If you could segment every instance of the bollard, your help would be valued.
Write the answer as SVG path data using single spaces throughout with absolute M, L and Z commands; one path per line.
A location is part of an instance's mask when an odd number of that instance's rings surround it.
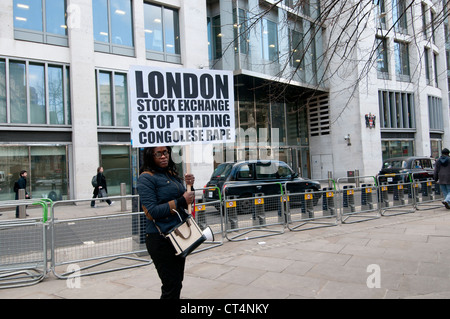
M 120 183 L 120 196 L 126 196 L 126 184 L 124 183 Z M 127 207 L 125 198 L 121 198 L 121 211 L 124 212 L 127 210 L 126 205 Z
M 314 218 L 313 196 L 313 192 L 310 190 L 305 190 L 304 199 L 305 206 L 305 210 L 302 210 L 302 218 L 305 219 Z
M 289 213 L 289 200 L 290 200 L 289 196 L 289 192 L 286 193 L 288 194 L 285 194 L 280 197 L 281 203 L 282 208 L 280 208 L 278 221 L 286 223 L 286 224 L 291 222 L 291 217 Z
M 229 222 L 230 229 L 237 229 L 238 227 L 237 202 L 234 200 L 238 198 L 238 196 L 229 196 L 227 201 L 226 199 L 225 204 L 225 211 L 226 215 L 227 223 Z
M 388 188 L 388 184 L 385 182 L 383 182 L 381 188 L 381 200 L 384 205 L 382 206 L 386 207 L 389 207 L 389 201 Z
M 264 206 L 264 197 L 263 199 L 264 194 L 262 193 L 258 193 L 254 194 L 254 209 L 253 222 L 253 226 L 260 225 L 265 225 L 266 223 L 265 213 Z
M 400 201 L 401 204 L 404 205 L 406 201 L 405 202 L 404 195 L 404 186 L 403 182 L 399 182 L 399 184 L 397 186 L 397 200 Z
M 324 206 L 324 211 L 323 215 L 326 216 L 334 216 L 336 213 L 336 211 L 334 199 L 334 191 L 332 187 L 322 189 L 324 190 L 325 199 L 323 199 L 323 202 L 326 202 L 326 205 L 322 205 Z
M 343 203 L 343 207 L 350 207 L 350 212 L 355 212 L 356 210 L 354 198 L 354 186 L 352 185 L 348 186 L 344 186 Z
M 200 228 L 200 229 L 204 230 L 207 226 L 206 219 L 206 207 L 204 203 L 203 204 L 203 199 L 199 199 L 198 202 L 196 199 L 195 206 L 195 210 L 194 208 L 195 214 L 195 218 Z
M 19 210 L 19 216 L 17 217 L 21 218 L 19 219 L 26 218 L 26 206 L 24 205 L 20 205 L 22 206 L 18 206 Z M 26 196 L 25 195 L 25 189 L 19 189 L 18 192 L 18 199 L 20 200 L 24 200 Z
M 372 184 L 362 184 L 361 187 L 361 204 L 362 206 L 366 206 L 367 205 L 371 209 L 373 208 L 372 191 Z

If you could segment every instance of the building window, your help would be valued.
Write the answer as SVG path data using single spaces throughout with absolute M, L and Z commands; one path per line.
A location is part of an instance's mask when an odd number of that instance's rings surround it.
M 384 29 L 384 30 L 387 29 L 386 26 L 386 15 L 385 2 L 384 0 L 374 1 L 375 5 L 375 16 L 377 28 Z
M 407 11 L 406 0 L 394 0 L 392 1 L 393 15 L 393 22 L 395 30 L 395 31 L 401 33 L 406 34 L 408 33 L 407 20 Z
M 130 0 L 97 0 L 92 1 L 93 9 L 93 18 L 95 49 L 97 51 L 122 55 L 134 56 L 134 51 L 132 21 L 132 15 L 131 10 L 132 6 Z
M 397 80 L 399 81 L 410 82 L 410 76 L 409 55 L 409 48 L 408 43 L 406 43 L 398 41 L 394 41 L 395 59 L 396 70 Z
M 290 61 L 292 67 L 299 71 L 303 71 L 305 68 L 305 53 L 303 39 L 304 39 L 303 32 L 298 30 L 294 30 L 290 29 L 289 31 L 290 37 L 289 36 L 290 52 L 291 57 Z
M 424 50 L 424 57 L 425 69 L 426 79 L 427 85 L 431 85 L 431 76 L 430 69 L 431 71 L 430 64 L 430 49 L 426 48 Z
M 145 23 L 144 28 L 147 54 L 147 58 L 150 59 L 175 63 L 181 63 L 180 46 L 179 18 L 177 10 L 172 9 L 161 6 L 145 3 L 144 4 L 144 17 Z
M 412 93 L 408 93 L 385 91 L 379 91 L 378 94 L 379 105 L 380 121 L 380 129 L 415 129 L 415 114 L 413 94 Z
M 71 125 L 70 108 L 69 73 L 69 67 L 64 65 L 7 59 L 0 59 L 0 123 L 48 125 Z
M 29 41 L 65 46 L 68 46 L 66 16 L 66 0 L 13 0 L 14 28 L 14 35 L 15 39 Z
M 127 89 L 127 76 L 125 73 L 97 70 L 96 78 L 97 80 L 97 103 L 98 125 L 106 127 L 129 127 L 129 115 Z
M 378 78 L 384 79 L 388 79 L 389 77 L 388 61 L 387 42 L 385 38 L 380 38 L 376 37 L 377 45 L 377 66 Z
M 442 99 L 437 97 L 429 96 L 428 97 L 428 102 L 429 120 L 430 130 L 436 130 L 443 131 L 444 129 L 444 125 L 443 121 L 444 117 L 442 107 Z
M 2 191 L 0 194 L 0 200 L 8 200 L 16 198 L 11 185 L 18 180 L 20 171 L 23 170 L 28 170 L 27 185 L 27 190 L 33 198 L 49 198 L 54 201 L 68 199 L 68 190 L 67 146 L 36 146 L 2 145 L 0 148 L 0 164 L 4 178 L 1 182 Z
M 439 85 L 438 79 L 437 60 L 437 54 L 435 53 L 433 53 L 433 60 L 434 74 L 435 86 L 438 87 Z
M 130 146 L 126 145 L 100 145 L 99 150 L 100 148 L 101 165 L 104 169 L 104 174 L 107 181 L 108 189 L 108 195 L 112 196 L 116 195 L 120 195 L 120 184 L 125 182 L 126 190 L 126 194 L 132 193 L 131 176 Z
M 208 37 L 209 57 L 210 61 L 222 58 L 222 43 L 221 22 L 220 15 L 210 18 L 208 17 L 207 21 L 208 25 Z
M 381 140 L 382 152 L 382 156 L 383 160 L 394 157 L 413 156 L 414 154 L 414 140 Z
M 421 4 L 422 16 L 422 33 L 425 39 L 427 39 L 427 15 L 426 17 L 427 12 L 427 8 L 425 4 L 423 3 Z
M 236 7 L 233 11 L 234 43 L 235 53 L 249 54 L 250 33 L 248 29 L 248 20 L 249 22 L 248 14 L 245 10 L 241 9 L 236 9 Z
M 263 59 L 269 61 L 274 62 L 278 62 L 278 45 L 277 28 L 277 24 L 267 19 L 262 19 L 262 39 Z

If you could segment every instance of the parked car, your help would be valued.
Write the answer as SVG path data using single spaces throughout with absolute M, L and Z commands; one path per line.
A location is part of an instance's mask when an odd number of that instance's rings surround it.
M 407 183 L 409 182 L 409 178 L 404 174 L 412 174 L 414 179 L 423 181 L 429 179 L 429 178 L 433 179 L 434 169 L 434 159 L 428 157 L 414 156 L 409 157 L 401 157 L 391 158 L 384 161 L 381 169 L 379 173 L 379 179 L 380 183 L 396 184 L 400 181 Z
M 220 191 L 223 197 L 235 196 L 238 198 L 249 198 L 253 197 L 257 194 L 272 195 L 281 194 L 281 189 L 280 184 L 283 185 L 288 181 L 287 190 L 291 193 L 302 193 L 307 190 L 316 191 L 320 191 L 320 183 L 318 182 L 301 178 L 284 162 L 275 160 L 265 161 L 254 160 L 250 161 L 232 162 L 220 164 L 215 170 L 205 187 L 204 198 L 205 201 L 219 201 L 219 195 L 216 186 Z M 238 212 L 246 211 L 253 203 L 250 201 L 238 201 Z M 321 193 L 313 197 L 315 204 L 319 200 Z M 281 201 L 277 199 L 277 206 Z

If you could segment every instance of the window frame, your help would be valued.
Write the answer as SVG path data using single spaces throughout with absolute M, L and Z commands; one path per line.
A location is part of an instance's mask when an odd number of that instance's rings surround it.
M 118 115 L 117 113 L 118 109 L 117 105 L 116 82 L 116 75 L 125 75 L 126 84 L 125 93 L 127 93 L 129 84 L 128 75 L 126 71 L 120 71 L 101 69 L 95 69 L 96 89 L 96 98 L 97 120 L 97 126 L 101 128 L 130 128 L 130 105 L 128 95 L 125 100 L 127 104 L 126 108 L 128 113 L 128 124 L 124 126 L 125 125 L 117 125 L 118 119 L 117 121 Z M 99 116 L 105 112 L 102 112 L 101 100 L 100 79 L 100 73 L 109 74 L 109 106 L 111 113 L 110 117 L 111 123 L 110 125 L 104 124 L 101 116 Z
M 9 126 L 15 126 L 30 125 L 34 127 L 44 126 L 59 127 L 71 126 L 71 108 L 70 67 L 68 64 L 26 59 L 22 59 L 0 56 L 0 61 L 4 62 L 5 68 L 6 122 L 0 123 L 0 126 L 8 125 Z M 43 87 L 45 103 L 45 123 L 33 123 L 31 117 L 31 101 L 30 92 L 31 88 L 30 81 L 30 65 L 42 66 L 44 79 Z M 20 99 L 25 100 L 26 114 L 26 121 L 22 122 L 12 122 L 12 105 L 11 74 L 10 69 L 11 63 L 19 63 L 24 65 L 24 88 L 25 96 L 19 96 Z M 49 73 L 49 68 L 61 68 L 62 74 L 61 82 L 62 94 L 62 104 L 64 115 L 64 123 L 52 123 L 51 109 L 51 105 L 50 101 L 51 95 Z
M 128 0 L 130 3 L 130 16 L 131 38 L 132 44 L 131 46 L 116 44 L 112 42 L 112 29 L 111 6 L 111 0 L 104 0 L 108 3 L 106 4 L 107 10 L 108 38 L 108 42 L 106 42 L 95 40 L 95 33 L 94 36 L 94 51 L 134 57 L 135 55 L 135 44 L 134 33 L 135 35 L 134 26 L 133 9 L 134 5 L 133 0 Z M 93 17 L 93 27 L 92 32 L 94 33 L 96 28 L 95 23 L 94 5 L 92 5 Z
M 154 3 L 144 2 L 144 31 L 146 51 L 146 59 L 173 63 L 180 64 L 182 63 L 181 54 L 181 40 L 180 25 L 179 10 L 177 9 L 162 5 L 159 5 Z M 162 47 L 162 51 L 147 49 L 147 38 L 145 33 L 148 32 L 145 26 L 145 6 L 150 6 L 160 8 L 161 25 Z M 165 18 L 166 14 L 169 10 L 174 13 L 176 17 L 173 27 L 175 37 L 174 39 L 175 53 L 171 53 L 166 50 L 167 46 L 166 35 L 167 26 Z
M 41 8 L 42 21 L 41 19 L 42 26 L 42 30 L 36 30 L 25 28 L 16 27 L 16 20 L 18 20 L 17 11 L 19 7 L 20 3 L 16 3 L 16 0 L 14 0 L 13 3 L 14 35 L 14 39 L 19 40 L 42 43 L 46 44 L 62 46 L 68 46 L 67 15 L 64 15 L 64 28 L 62 24 L 61 27 L 65 29 L 65 35 L 58 34 L 47 31 L 47 14 L 46 5 L 48 0 L 40 0 L 41 4 L 40 10 Z M 64 13 L 68 12 L 67 11 L 67 0 L 63 0 L 64 2 Z M 23 6 L 28 7 L 27 10 L 29 9 L 29 5 L 20 4 Z

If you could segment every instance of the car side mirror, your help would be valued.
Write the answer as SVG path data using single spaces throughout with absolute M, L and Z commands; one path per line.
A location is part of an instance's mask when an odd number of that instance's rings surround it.
M 298 177 L 300 175 L 298 173 L 294 172 L 291 176 L 291 180 L 292 180 Z

